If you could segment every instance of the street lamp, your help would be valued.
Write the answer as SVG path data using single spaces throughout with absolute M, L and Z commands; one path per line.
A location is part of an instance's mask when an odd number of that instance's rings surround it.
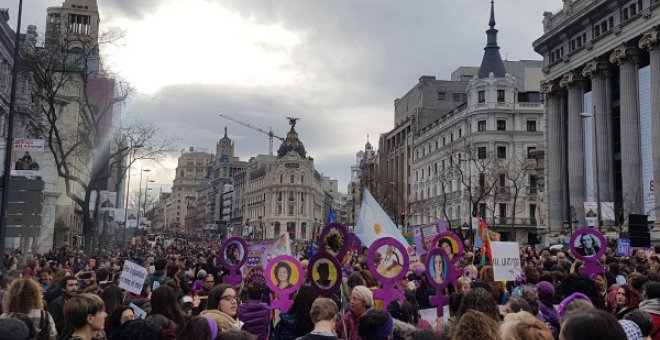
M 131 141 L 131 147 L 129 150 L 128 168 L 126 189 L 125 198 L 124 211 L 125 209 L 124 223 L 122 231 L 122 245 L 125 244 L 125 233 L 127 225 L 128 215 L 128 209 L 130 189 L 130 184 L 132 164 L 134 160 L 136 148 L 137 149 L 141 148 L 145 145 L 141 144 L 132 145 Z
M 148 169 L 143 169 L 141 164 L 140 178 L 139 183 L 139 192 L 138 196 L 137 213 L 137 223 L 136 228 L 140 229 L 139 228 L 140 224 L 140 211 L 141 201 L 142 191 L 141 193 L 142 187 L 141 188 L 142 178 L 142 174 L 145 172 L 149 172 L 152 170 Z M 145 193 L 146 195 L 146 191 L 145 189 Z M 146 201 L 146 196 L 145 199 Z
M 147 175 L 147 179 L 145 183 L 145 196 L 143 204 L 143 216 L 146 216 L 147 195 L 148 191 L 148 190 L 152 190 L 152 188 L 148 188 L 148 183 L 152 183 L 156 182 L 153 180 L 149 180 Z
M 602 231 L 602 216 L 600 194 L 599 169 L 598 152 L 598 144 L 595 140 L 597 135 L 597 125 L 595 119 L 595 107 L 594 109 L 594 113 L 580 113 L 580 115 L 583 119 L 594 118 L 592 123 L 593 127 L 593 137 L 591 142 L 593 143 L 594 147 L 592 151 L 595 155 L 595 188 L 596 192 L 598 227 L 599 231 Z

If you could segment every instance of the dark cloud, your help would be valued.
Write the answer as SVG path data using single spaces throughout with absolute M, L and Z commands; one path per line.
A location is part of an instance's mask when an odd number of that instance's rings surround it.
M 414 1 L 350 0 L 280 0 L 274 1 L 252 0 L 207 0 L 215 2 L 257 24 L 279 26 L 298 35 L 300 42 L 292 51 L 292 63 L 303 79 L 290 86 L 258 87 L 194 85 L 180 85 L 163 88 L 153 97 L 138 97 L 128 106 L 131 114 L 159 123 L 168 134 L 174 134 L 180 138 L 180 147 L 201 146 L 213 149 L 225 126 L 229 126 L 229 134 L 236 142 L 237 153 L 244 159 L 267 152 L 267 137 L 218 117 L 221 112 L 253 124 L 272 128 L 276 134 L 284 135 L 288 129 L 286 116 L 302 117 L 297 129 L 310 155 L 315 158 L 317 169 L 325 174 L 339 179 L 342 192 L 350 176 L 350 167 L 358 150 L 363 148 L 367 134 L 371 134 L 371 142 L 377 146 L 378 134 L 393 128 L 393 100 L 403 95 L 414 86 L 421 75 L 433 75 L 440 79 L 448 79 L 451 72 L 460 66 L 478 66 L 482 58 L 490 7 L 489 0 L 453 1 L 421 0 Z M 561 0 L 497 0 L 495 9 L 502 57 L 512 60 L 541 58 L 532 50 L 531 43 L 542 34 L 542 12 L 559 10 L 562 4 Z M 145 21 L 148 13 L 154 13 L 164 1 L 160 0 L 99 0 L 102 20 L 111 23 L 120 16 Z M 62 1 L 31 0 L 30 11 L 41 22 L 45 21 L 45 6 L 60 5 Z M 174 24 L 194 35 L 199 33 L 193 18 L 183 18 Z

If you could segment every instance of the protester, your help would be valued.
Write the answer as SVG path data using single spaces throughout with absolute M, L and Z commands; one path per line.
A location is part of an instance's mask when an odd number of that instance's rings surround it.
M 238 297 L 236 292 L 230 285 L 222 284 L 213 288 L 208 298 L 207 309 L 199 314 L 201 316 L 211 318 L 216 321 L 222 332 L 235 331 L 240 331 L 243 324 L 238 318 Z
M 242 330 L 254 335 L 256 335 L 259 340 L 266 340 L 268 336 L 268 332 L 270 328 L 270 320 L 271 308 L 266 304 L 262 302 L 263 296 L 265 291 L 265 287 L 262 283 L 253 281 L 248 284 L 247 287 L 248 300 L 238 306 L 238 318 L 244 322 Z
M 326 298 L 317 298 L 312 305 L 310 312 L 310 317 L 314 325 L 314 329 L 305 336 L 298 338 L 298 340 L 338 340 L 338 338 L 335 331 L 337 323 L 338 309 L 336 303 L 330 299 Z
M 646 300 L 640 303 L 639 309 L 650 314 L 652 318 L 652 329 L 650 337 L 654 340 L 660 340 L 660 282 L 649 282 L 645 287 L 645 294 Z
M 394 321 L 392 317 L 388 312 L 381 309 L 370 309 L 360 316 L 358 326 L 358 333 L 361 339 L 378 340 L 387 340 L 393 335 L 394 325 Z
M 641 335 L 644 339 L 650 339 L 652 328 L 652 319 L 650 314 L 641 310 L 637 309 L 627 314 L 624 318 L 624 320 L 628 320 L 633 322 L 639 327 Z
M 626 285 L 622 285 L 616 289 L 616 303 L 614 311 L 614 315 L 620 320 L 628 313 L 634 310 L 638 307 L 639 301 L 639 296 L 637 292 L 633 290 L 630 286 Z
M 154 290 L 151 300 L 151 308 L 152 306 L 151 315 L 158 314 L 162 315 L 173 322 L 176 330 L 185 325 L 187 319 L 178 301 L 175 291 L 169 286 L 165 285 Z
M 93 294 L 83 293 L 71 298 L 67 300 L 64 306 L 64 316 L 67 324 L 74 330 L 68 340 L 92 340 L 98 331 L 103 331 L 107 315 L 103 301 L 101 298 Z
M 78 289 L 78 280 L 72 276 L 66 276 L 60 280 L 59 287 L 59 295 L 53 301 L 48 303 L 48 311 L 55 323 L 58 335 L 63 331 L 65 322 L 64 313 L 64 306 L 66 301 L 76 296 Z
M 168 337 L 164 334 L 164 330 L 159 326 L 153 322 L 138 319 L 136 320 L 130 321 L 123 324 L 113 333 L 109 340 L 122 340 L 126 339 L 135 340 L 159 340 L 174 339 L 174 337 Z
M 50 313 L 44 310 L 42 287 L 35 280 L 27 278 L 14 280 L 10 285 L 8 290 L 5 294 L 3 302 L 3 309 L 4 313 L 0 316 L 5 318 L 12 317 L 18 313 L 22 313 L 26 315 L 30 318 L 37 333 L 40 337 L 40 339 L 49 338 L 53 340 L 57 338 L 57 331 L 55 323 Z
M 553 340 L 554 337 L 547 325 L 542 322 L 531 314 L 525 311 L 522 311 L 517 313 L 510 313 L 505 316 L 504 321 L 500 326 L 501 339 L 509 340 Z
M 177 336 L 177 340 L 215 340 L 220 332 L 218 325 L 213 318 L 209 317 L 203 317 L 199 316 L 193 318 L 189 321 L 188 321 L 184 327 L 180 329 Z
M 0 339 L 23 340 L 27 340 L 31 339 L 30 334 L 30 330 L 26 324 L 22 321 L 16 318 L 0 318 Z
M 492 318 L 494 321 L 499 322 L 501 318 L 499 313 L 499 309 L 492 294 L 481 288 L 476 288 L 471 290 L 463 296 L 462 302 L 457 314 L 459 321 L 463 314 L 464 314 L 469 310 L 479 311 Z
M 463 313 L 452 331 L 451 340 L 473 340 L 477 339 L 484 340 L 500 340 L 498 322 L 491 316 L 483 313 L 479 311 L 470 309 Z
M 613 340 L 627 340 L 627 336 L 623 329 L 614 316 L 602 310 L 595 309 L 590 311 L 577 311 L 568 315 L 561 328 L 560 339 L 565 340 L 600 340 L 604 339 Z
M 108 316 L 105 326 L 105 332 L 108 338 L 111 338 L 113 333 L 122 325 L 127 322 L 136 319 L 135 315 L 131 307 L 121 307 L 114 310 L 112 314 Z
M 357 286 L 353 288 L 350 299 L 351 309 L 347 312 L 344 315 L 337 326 L 337 333 L 338 337 L 349 340 L 361 340 L 360 334 L 358 331 L 358 321 L 361 316 L 374 305 L 373 294 L 366 286 Z

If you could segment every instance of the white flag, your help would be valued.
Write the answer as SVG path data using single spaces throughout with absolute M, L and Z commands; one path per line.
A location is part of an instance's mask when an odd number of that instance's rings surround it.
M 363 195 L 360 212 L 355 230 L 355 235 L 359 237 L 363 246 L 370 247 L 372 243 L 381 238 L 386 237 L 390 237 L 394 238 L 404 246 L 410 255 L 412 249 L 409 244 L 387 214 L 381 207 L 367 189 L 365 188 Z

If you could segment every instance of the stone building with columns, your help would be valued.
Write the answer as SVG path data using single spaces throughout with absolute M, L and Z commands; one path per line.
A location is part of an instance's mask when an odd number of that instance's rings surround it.
M 658 27 L 660 23 L 660 0 L 605 1 L 601 0 L 565 0 L 563 8 L 555 12 L 544 12 L 544 34 L 533 43 L 534 48 L 544 59 L 542 91 L 545 95 L 546 107 L 546 181 L 549 228 L 557 230 L 563 227 L 565 220 L 577 220 L 580 226 L 585 224 L 584 202 L 614 202 L 615 219 L 604 224 L 622 224 L 628 214 L 649 214 L 649 220 L 654 220 L 660 201 L 660 192 L 657 180 L 660 176 L 660 79 L 660 46 L 658 42 Z

